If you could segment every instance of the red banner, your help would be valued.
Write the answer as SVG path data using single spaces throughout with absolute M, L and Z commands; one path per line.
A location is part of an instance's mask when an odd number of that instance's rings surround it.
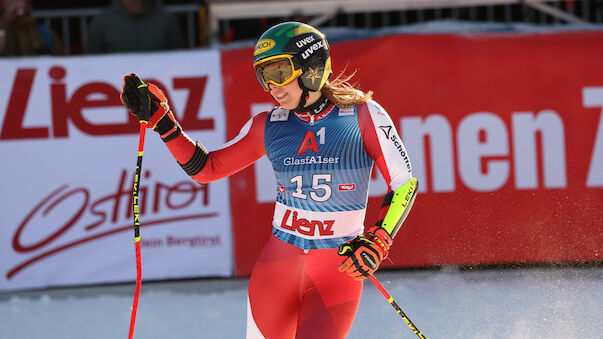
M 420 193 L 410 215 L 396 238 L 387 267 L 404 267 L 453 264 L 479 264 L 564 261 L 600 261 L 603 244 L 603 142 L 603 68 L 599 59 L 603 52 L 603 32 L 566 32 L 543 34 L 401 35 L 331 44 L 335 76 L 347 66 L 346 72 L 357 71 L 355 78 L 360 88 L 375 91 L 374 98 L 389 112 L 405 143 L 413 164 L 413 174 L 420 179 Z M 256 170 L 253 166 L 231 178 L 230 188 L 235 251 L 235 275 L 248 275 L 264 242 L 271 230 L 273 203 L 257 201 Z M 248 119 L 253 106 L 272 101 L 258 84 L 251 67 L 252 49 L 241 49 L 222 52 L 224 92 L 229 140 L 233 138 Z M 382 197 L 371 197 L 366 223 L 373 223 Z

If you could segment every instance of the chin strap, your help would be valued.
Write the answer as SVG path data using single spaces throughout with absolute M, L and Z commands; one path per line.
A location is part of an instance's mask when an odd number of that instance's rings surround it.
M 321 93 L 321 97 L 317 101 L 310 105 L 306 106 L 307 101 L 309 98 L 309 91 L 303 84 L 298 76 L 298 82 L 302 91 L 302 93 L 299 104 L 293 111 L 297 113 L 307 113 L 310 115 L 315 115 L 320 113 L 324 111 L 328 106 L 329 108 L 330 101 L 325 95 Z
M 304 86 L 302 81 L 301 80 L 301 76 L 297 78 L 299 86 L 302 90 L 302 95 L 300 99 L 299 105 L 293 110 L 297 112 L 301 112 L 305 111 L 304 107 L 308 98 L 309 98 L 309 90 Z
M 328 108 L 330 103 L 329 99 L 325 96 L 321 94 L 321 97 L 314 103 L 305 107 L 300 108 L 298 107 L 293 110 L 297 113 L 303 114 L 301 113 L 307 113 L 311 115 L 316 115 L 322 112 L 327 108 Z M 306 102 L 306 100 L 302 100 L 305 102 Z

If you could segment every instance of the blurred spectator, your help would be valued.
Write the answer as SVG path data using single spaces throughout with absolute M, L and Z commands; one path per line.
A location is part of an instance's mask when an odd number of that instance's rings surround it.
M 101 53 L 147 51 L 184 48 L 183 36 L 175 17 L 161 6 L 157 0 L 112 0 L 112 4 L 104 11 L 93 19 L 90 25 L 86 51 L 90 53 Z
M 272 26 L 282 21 L 282 19 L 273 19 L 269 20 L 268 18 L 255 18 L 251 19 L 244 19 L 234 20 L 230 22 L 229 29 L 225 31 L 220 40 L 223 43 L 227 43 L 239 40 L 251 39 L 255 39 Z
M 64 54 L 63 44 L 55 33 L 48 27 L 40 23 L 36 23 L 35 19 L 32 15 L 32 8 L 30 0 L 4 0 L 2 4 L 2 16 L 0 20 L 0 55 L 5 56 L 28 56 L 48 54 L 56 55 L 60 55 Z

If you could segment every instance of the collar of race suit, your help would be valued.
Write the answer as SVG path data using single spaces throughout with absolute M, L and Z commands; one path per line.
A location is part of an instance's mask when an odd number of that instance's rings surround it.
M 301 109 L 295 109 L 294 111 L 297 117 L 303 120 L 312 122 L 316 120 L 319 120 L 327 116 L 334 106 L 326 96 L 322 95 L 316 102 L 312 104 Z

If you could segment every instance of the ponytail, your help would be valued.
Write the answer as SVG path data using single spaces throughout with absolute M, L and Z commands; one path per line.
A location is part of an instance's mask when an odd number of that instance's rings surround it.
M 342 71 L 333 81 L 329 81 L 321 88 L 321 93 L 337 106 L 340 107 L 344 105 L 356 105 L 365 103 L 372 99 L 373 91 L 364 92 L 354 87 L 349 81 L 355 74 L 355 72 L 349 75 L 345 75 Z

